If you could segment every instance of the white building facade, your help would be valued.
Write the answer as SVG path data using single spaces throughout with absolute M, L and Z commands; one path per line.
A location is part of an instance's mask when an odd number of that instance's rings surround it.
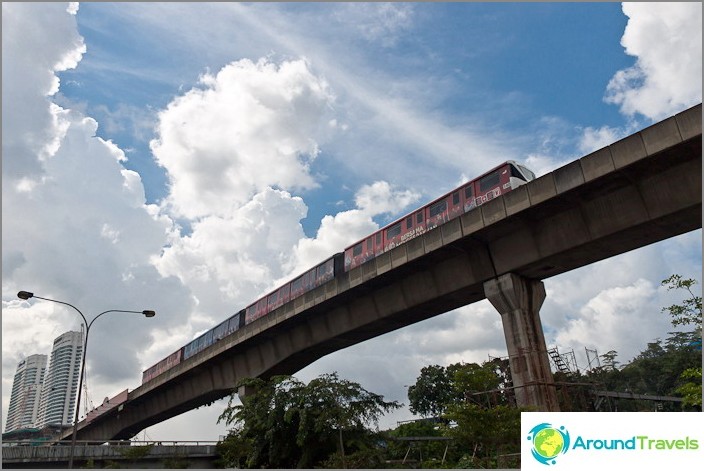
M 49 425 L 72 425 L 75 411 L 82 357 L 83 353 L 84 337 L 83 332 L 69 331 L 56 338 L 54 342 L 48 369 L 44 379 L 39 406 L 38 421 L 39 428 Z
M 34 354 L 28 357 L 18 363 L 13 383 L 5 428 L 5 432 L 26 428 L 34 428 L 38 426 L 40 396 L 47 363 L 47 355 Z

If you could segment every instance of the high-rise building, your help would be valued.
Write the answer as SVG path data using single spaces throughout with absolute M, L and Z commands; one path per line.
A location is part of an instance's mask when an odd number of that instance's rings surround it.
M 49 365 L 43 384 L 40 403 L 38 424 L 39 428 L 49 425 L 71 425 L 74 417 L 83 349 L 83 332 L 69 331 L 56 338 L 54 342 Z
M 18 363 L 16 372 L 14 377 L 10 400 L 5 428 L 5 432 L 26 428 L 33 428 L 37 426 L 41 390 L 47 362 L 47 355 L 34 354 L 24 359 Z

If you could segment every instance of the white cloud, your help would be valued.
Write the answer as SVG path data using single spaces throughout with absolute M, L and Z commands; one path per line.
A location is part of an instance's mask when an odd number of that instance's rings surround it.
M 413 203 L 417 202 L 421 195 L 411 190 L 400 191 L 395 189 L 392 185 L 385 181 L 378 181 L 369 185 L 365 185 L 359 190 L 355 196 L 356 205 L 361 209 L 373 215 L 387 213 L 394 214 L 399 212 Z
M 52 103 L 49 96 L 56 91 L 57 72 L 76 65 L 86 48 L 77 32 L 73 7 L 68 10 L 64 4 L 3 3 L 3 116 L 3 136 L 3 190 L 3 407 L 9 399 L 8 381 L 20 356 L 36 353 L 50 353 L 53 339 L 64 331 L 80 327 L 81 316 L 69 307 L 40 300 L 19 303 L 13 298 L 20 289 L 32 291 L 40 296 L 64 301 L 76 306 L 90 321 L 100 312 L 110 309 L 142 310 L 155 308 L 158 317 L 148 320 L 134 314 L 114 313 L 101 317 L 90 333 L 87 364 L 94 398 L 114 394 L 117 388 L 137 385 L 142 365 L 136 352 L 151 341 L 150 328 L 177 324 L 183 321 L 189 301 L 177 279 L 163 279 L 148 260 L 162 251 L 172 221 L 145 204 L 143 187 L 139 175 L 123 168 L 124 154 L 114 143 L 96 137 L 97 123 L 91 118 Z
M 615 142 L 622 137 L 623 137 L 627 134 L 618 129 L 607 126 L 603 126 L 597 129 L 589 127 L 585 128 L 578 144 L 579 151 L 585 155 L 592 152 L 607 146 Z
M 376 231 L 379 227 L 372 218 L 385 214 L 397 214 L 419 199 L 419 194 L 411 190 L 401 190 L 385 181 L 378 181 L 368 185 L 363 185 L 355 195 L 356 208 L 323 217 L 321 224 L 314 238 L 301 238 L 294 249 L 294 256 L 291 262 L 293 268 L 289 271 L 290 275 L 295 275 L 313 266 L 361 239 Z
M 3 91 L 2 108 L 3 118 L 3 187 L 9 184 L 14 186 L 22 180 L 36 182 L 42 174 L 41 162 L 49 157 L 56 149 L 56 139 L 62 125 L 58 117 L 59 111 L 49 106 L 48 97 L 56 92 L 58 84 L 57 72 L 74 67 L 86 49 L 82 39 L 77 33 L 75 16 L 67 13 L 65 4 L 58 3 L 21 5 L 17 3 L 2 3 L 2 39 Z
M 625 352 L 625 356 L 619 356 L 619 361 L 624 364 L 632 360 L 635 355 L 646 348 L 646 343 L 662 335 L 663 329 L 667 329 L 668 319 L 660 314 L 658 309 L 652 309 L 656 305 L 656 288 L 649 280 L 637 279 L 632 284 L 603 290 L 596 296 L 591 299 L 580 309 L 578 317 L 569 321 L 566 327 L 555 338 L 559 345 L 581 349 L 585 347 L 596 350 L 601 354 L 613 350 Z M 636 324 L 639 329 L 633 329 Z
M 666 117 L 700 102 L 702 98 L 702 4 L 698 2 L 688 2 L 646 3 L 624 2 L 623 11 L 629 18 L 621 43 L 628 54 L 637 58 L 635 65 L 617 72 L 607 86 L 606 102 L 619 105 L 622 113 L 630 116 L 639 113 L 655 121 Z
M 269 186 L 278 186 L 285 189 L 309 189 L 317 185 L 308 168 L 319 152 L 317 139 L 323 135 L 333 97 L 325 81 L 313 75 L 304 60 L 286 61 L 278 65 L 261 58 L 257 63 L 244 59 L 224 66 L 216 75 L 206 74 L 201 77 L 200 86 L 175 99 L 159 114 L 158 137 L 150 145 L 158 162 L 168 173 L 170 184 L 169 206 L 175 213 L 192 219 L 206 215 L 226 215 L 250 199 L 253 194 Z
M 353 26 L 356 31 L 369 42 L 375 42 L 387 47 L 394 45 L 401 34 L 410 29 L 413 21 L 414 11 L 414 5 L 405 3 L 363 3 L 348 3 L 340 4 L 334 15 L 338 22 Z
M 163 276 L 176 276 L 195 293 L 199 301 L 198 312 L 211 316 L 211 327 L 214 320 L 227 317 L 242 308 L 270 287 L 273 279 L 277 279 L 284 275 L 283 267 L 290 263 L 292 249 L 303 236 L 303 231 L 299 221 L 306 215 L 306 208 L 302 200 L 286 192 L 270 189 L 266 189 L 228 217 L 208 216 L 193 224 L 193 230 L 190 235 L 174 239 L 170 247 L 165 248 L 163 255 L 156 263 Z M 230 309 L 223 311 L 223 305 L 229 305 Z

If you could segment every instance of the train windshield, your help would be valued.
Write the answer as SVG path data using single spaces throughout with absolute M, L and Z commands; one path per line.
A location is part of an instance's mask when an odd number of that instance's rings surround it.
M 536 177 L 534 173 L 532 171 L 525 167 L 518 164 L 514 166 L 523 174 L 526 181 L 530 181 L 535 179 Z

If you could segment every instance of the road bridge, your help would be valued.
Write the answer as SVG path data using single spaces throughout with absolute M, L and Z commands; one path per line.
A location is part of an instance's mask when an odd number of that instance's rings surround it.
M 126 467 L 132 469 L 170 469 L 183 468 L 206 469 L 215 468 L 218 457 L 215 442 L 110 442 L 98 446 L 85 442 L 78 442 L 75 450 L 74 467 L 102 468 L 113 467 Z M 28 441 L 3 442 L 2 451 L 2 467 L 9 469 L 65 469 L 68 465 L 70 450 L 69 444 L 49 446 L 45 444 L 33 447 Z
M 541 280 L 702 227 L 701 108 L 700 104 L 568 164 L 381 255 L 268 314 L 129 393 L 127 402 L 78 427 L 80 440 L 128 439 L 147 427 L 229 395 L 240 380 L 247 377 L 268 377 L 278 374 L 292 374 L 329 353 L 480 300 L 488 298 L 501 313 L 518 405 L 533 405 L 541 410 L 556 410 L 557 400 L 538 311 L 546 294 Z

